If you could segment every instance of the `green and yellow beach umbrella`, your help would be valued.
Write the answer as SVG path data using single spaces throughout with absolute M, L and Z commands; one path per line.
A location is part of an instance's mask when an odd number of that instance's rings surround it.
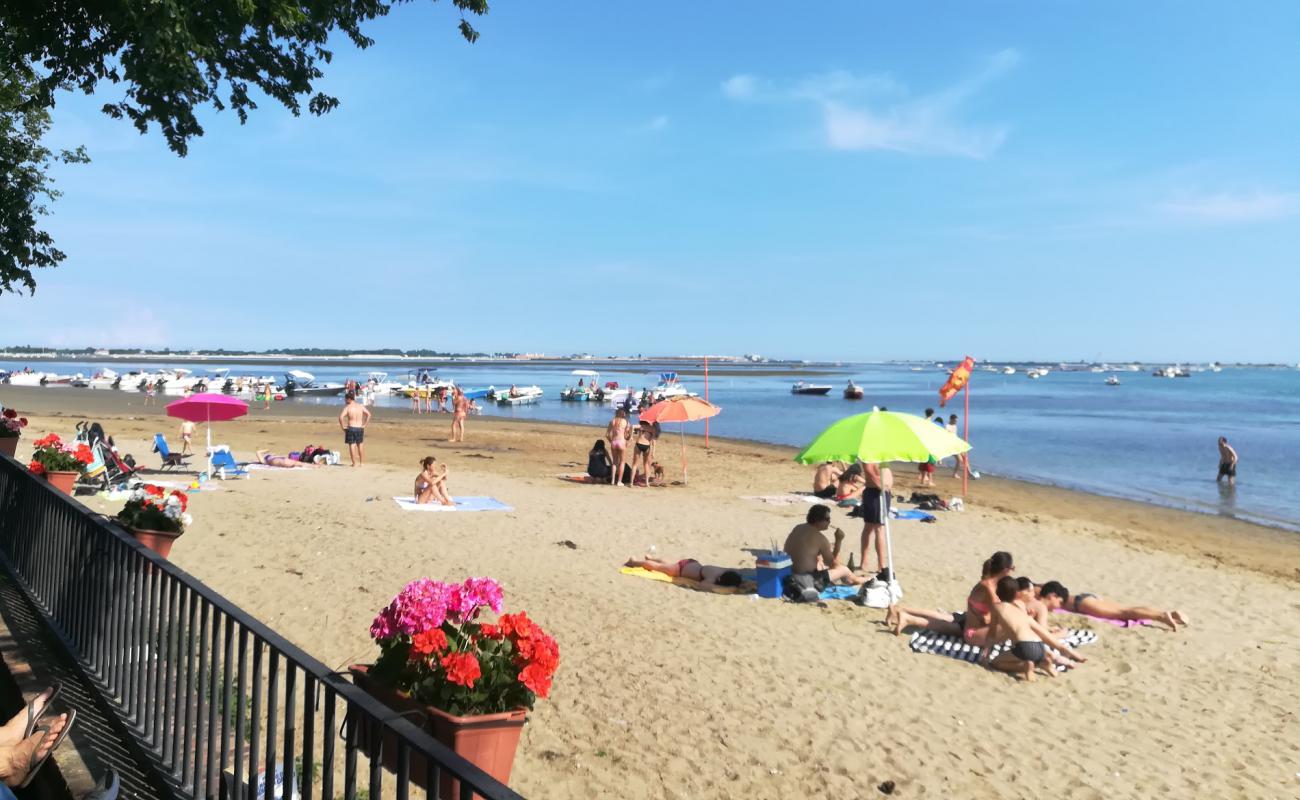
M 829 426 L 796 456 L 795 461 L 807 464 L 831 461 L 882 463 L 896 461 L 918 463 L 926 462 L 932 456 L 937 460 L 967 452 L 972 448 L 968 443 L 945 429 L 916 415 L 884 411 L 874 411 L 845 418 Z

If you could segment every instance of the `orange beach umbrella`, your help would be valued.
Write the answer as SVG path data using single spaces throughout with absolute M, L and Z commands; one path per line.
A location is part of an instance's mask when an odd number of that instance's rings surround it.
M 681 449 L 683 484 L 687 483 L 687 468 L 684 439 L 684 423 L 700 420 L 715 416 L 721 412 L 721 408 L 695 396 L 681 396 L 662 400 L 639 414 L 639 418 L 642 423 L 652 423 L 677 422 L 681 423 Z

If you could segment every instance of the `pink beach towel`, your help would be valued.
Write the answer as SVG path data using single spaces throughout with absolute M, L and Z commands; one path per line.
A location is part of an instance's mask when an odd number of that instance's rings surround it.
M 1085 614 L 1077 614 L 1086 617 L 1090 619 L 1111 624 L 1118 627 L 1126 627 L 1143 626 L 1151 624 L 1148 620 L 1116 620 L 1097 617 Z M 1067 614 L 1074 613 L 1062 608 L 1054 609 L 1054 613 L 1061 614 Z

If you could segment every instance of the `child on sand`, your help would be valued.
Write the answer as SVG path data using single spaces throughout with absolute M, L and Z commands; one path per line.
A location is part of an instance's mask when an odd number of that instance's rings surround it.
M 1021 674 L 1027 682 L 1035 679 L 1035 667 L 1043 669 L 1049 677 L 1056 677 L 1055 661 L 1047 649 L 1048 644 L 1066 657 L 1081 664 L 1087 660 L 1058 640 L 1026 612 L 1018 582 L 1014 577 L 1004 576 L 998 581 L 996 590 L 999 601 L 992 609 L 993 620 L 981 653 L 980 661 L 999 671 Z M 1013 647 L 990 662 L 988 658 L 990 647 L 1008 638 L 1012 639 Z

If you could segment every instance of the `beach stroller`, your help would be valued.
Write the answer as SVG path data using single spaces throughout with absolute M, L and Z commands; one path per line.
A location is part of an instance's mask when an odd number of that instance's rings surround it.
M 162 470 L 177 467 L 186 466 L 185 460 L 189 456 L 179 453 L 175 453 L 171 452 L 164 435 L 160 433 L 156 433 L 154 437 L 154 445 L 153 452 L 158 452 L 162 460 Z
M 81 480 L 83 484 L 95 485 L 102 489 L 106 489 L 113 485 L 127 483 L 135 474 L 137 470 L 133 458 L 129 455 L 123 456 L 119 454 L 111 437 L 107 436 L 100 424 L 83 421 L 77 424 L 76 442 L 85 443 L 90 449 L 95 459 L 87 467 Z

